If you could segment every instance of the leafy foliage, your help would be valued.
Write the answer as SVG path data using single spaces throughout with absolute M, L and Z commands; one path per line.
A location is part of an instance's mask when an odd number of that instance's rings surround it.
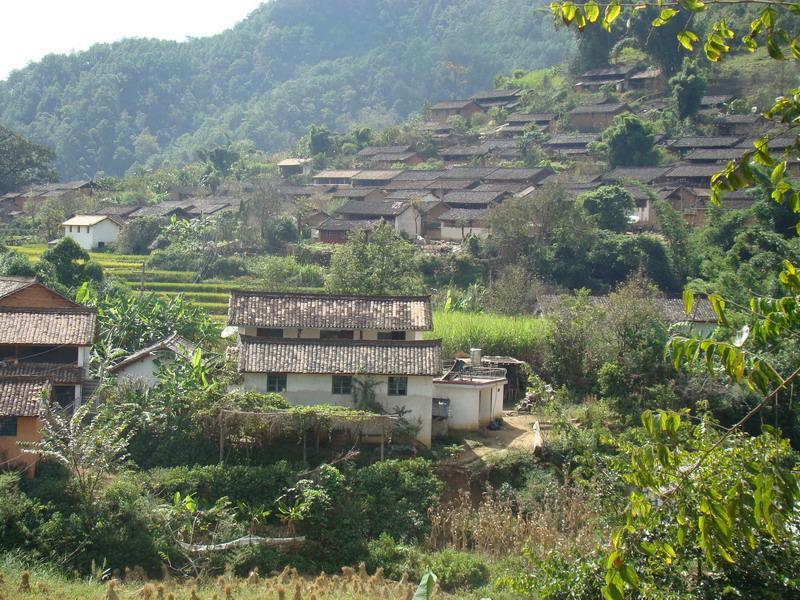
M 0 125 L 0 195 L 13 191 L 21 190 L 26 185 L 42 183 L 57 180 L 57 175 L 52 165 L 55 156 L 52 151 L 31 141 L 7 128 Z
M 633 114 L 623 114 L 616 117 L 613 124 L 602 133 L 602 141 L 599 146 L 607 155 L 610 167 L 631 167 L 656 165 L 659 159 L 659 155 L 655 147 L 655 136 L 651 125 Z

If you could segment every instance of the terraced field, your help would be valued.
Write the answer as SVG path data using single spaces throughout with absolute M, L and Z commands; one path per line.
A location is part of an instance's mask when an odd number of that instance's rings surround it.
M 150 269 L 145 266 L 146 256 L 138 255 L 126 255 L 98 252 L 90 252 L 90 258 L 102 266 L 106 274 L 123 280 L 133 288 L 151 291 L 164 298 L 174 297 L 180 295 L 202 307 L 215 319 L 222 321 L 226 319 L 230 290 L 255 289 L 264 289 L 258 281 L 246 278 L 234 279 L 217 279 L 206 281 L 197 281 L 197 273 L 193 271 L 178 271 Z M 10 247 L 36 262 L 48 247 L 43 244 Z M 321 288 L 298 288 L 291 291 L 320 292 Z

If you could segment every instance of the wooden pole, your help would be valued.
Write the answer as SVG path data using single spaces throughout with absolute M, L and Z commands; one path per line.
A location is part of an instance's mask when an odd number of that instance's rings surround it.
M 224 461 L 224 449 L 225 427 L 225 421 L 224 410 L 220 410 L 219 425 L 220 432 L 219 437 L 219 462 L 221 465 Z
M 384 447 L 385 429 L 385 425 L 382 420 L 381 429 L 381 433 L 380 454 L 380 460 L 383 461 L 384 459 Z

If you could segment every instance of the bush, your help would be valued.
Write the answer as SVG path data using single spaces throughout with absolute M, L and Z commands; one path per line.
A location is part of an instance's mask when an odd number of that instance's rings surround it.
M 435 573 L 442 588 L 447 591 L 479 587 L 486 584 L 489 579 L 489 569 L 485 563 L 472 554 L 451 549 L 446 549 L 440 552 L 435 553 L 423 560 L 424 566 L 428 568 Z
M 244 259 L 239 257 L 231 256 L 229 257 L 219 257 L 211 261 L 203 273 L 205 278 L 228 278 L 245 276 L 249 273 Z
M 224 405 L 245 411 L 256 412 L 266 412 L 291 408 L 291 404 L 279 393 L 270 393 L 264 394 L 252 391 L 235 390 L 228 393 L 224 396 L 223 401 Z
M 252 505 L 272 504 L 286 487 L 294 483 L 295 471 L 287 461 L 280 461 L 267 466 L 217 465 L 153 469 L 141 475 L 145 485 L 155 494 L 163 498 L 172 498 L 177 491 L 183 496 L 190 495 L 199 500 L 213 503 L 226 496 L 234 502 L 242 501 Z
M 428 509 L 436 503 L 443 489 L 443 483 L 435 474 L 433 464 L 427 460 L 419 458 L 410 460 L 385 460 L 363 468 L 355 473 L 352 486 L 354 494 L 359 500 L 363 514 L 367 520 L 367 534 L 371 537 L 376 537 L 385 532 L 397 539 L 413 540 L 422 537 L 429 529 Z
M 35 505 L 28 496 L 23 493 L 20 487 L 20 475 L 15 473 L 0 474 L 0 550 L 7 550 L 22 549 L 30 546 L 35 536 L 35 531 L 38 524 L 36 518 L 37 510 Z
M 389 579 L 400 580 L 404 575 L 408 578 L 414 579 L 419 571 L 420 553 L 415 547 L 396 542 L 394 538 L 387 533 L 383 533 L 377 539 L 371 540 L 368 544 L 368 555 L 365 561 L 366 567 L 370 572 L 382 567 L 385 574 Z

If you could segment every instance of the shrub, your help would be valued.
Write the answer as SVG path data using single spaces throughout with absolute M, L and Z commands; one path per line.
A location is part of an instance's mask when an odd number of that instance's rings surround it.
M 260 412 L 267 412 L 271 411 L 291 408 L 291 404 L 280 394 L 276 393 L 270 393 L 264 394 L 252 391 L 235 390 L 228 393 L 224 396 L 223 402 L 226 406 L 230 406 L 243 411 Z
M 206 278 L 227 278 L 244 276 L 248 274 L 248 270 L 245 262 L 243 258 L 232 256 L 227 257 L 219 257 L 211 261 L 203 273 Z
M 36 527 L 36 508 L 33 502 L 22 491 L 20 487 L 20 475 L 15 473 L 0 474 L 0 550 L 6 550 L 21 549 L 29 546 L 33 539 Z
M 469 588 L 477 588 L 487 583 L 489 578 L 489 569 L 485 563 L 472 554 L 451 549 L 446 549 L 431 555 L 423 560 L 424 565 L 436 574 L 443 589 L 450 591 Z
M 419 458 L 410 460 L 385 460 L 363 468 L 356 472 L 353 479 L 353 490 L 360 503 L 362 512 L 367 520 L 367 532 L 370 537 L 376 537 L 385 531 L 397 539 L 417 539 L 426 533 L 429 527 L 427 512 L 437 501 L 443 489 L 443 483 L 435 474 L 433 464 L 427 460 Z
M 267 466 L 217 465 L 153 469 L 142 474 L 145 485 L 157 495 L 163 498 L 170 498 L 178 491 L 184 496 L 191 495 L 198 499 L 212 503 L 225 496 L 234 502 L 243 501 L 253 505 L 272 504 L 285 488 L 294 482 L 295 471 L 287 461 L 280 461 Z
M 371 540 L 368 544 L 368 554 L 365 563 L 369 571 L 373 571 L 382 567 L 387 578 L 398 580 L 405 576 L 414 579 L 419 571 L 420 553 L 415 547 L 396 542 L 394 538 L 387 533 L 383 533 L 377 539 Z

